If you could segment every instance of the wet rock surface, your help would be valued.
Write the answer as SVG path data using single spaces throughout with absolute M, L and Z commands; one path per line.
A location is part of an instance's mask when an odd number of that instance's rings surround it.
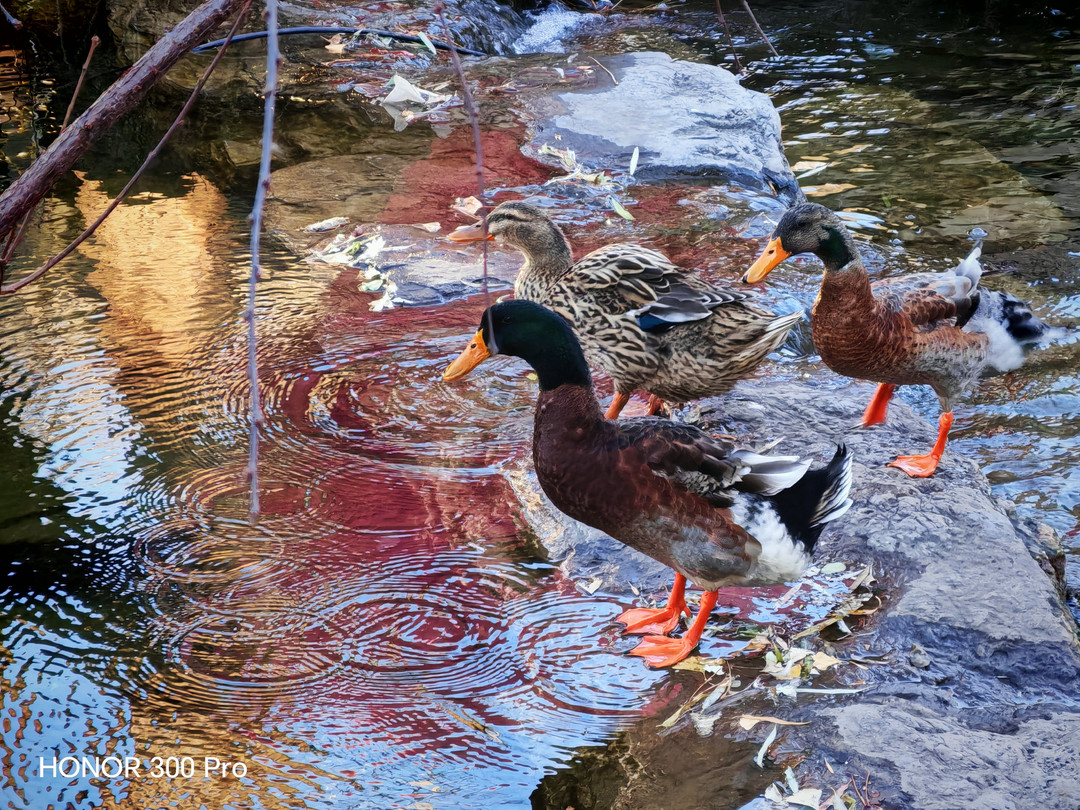
M 582 162 L 595 168 L 628 167 L 635 147 L 640 150 L 637 177 L 643 180 L 695 179 L 742 183 L 759 190 L 775 189 L 779 197 L 790 205 L 802 196 L 782 150 L 779 115 L 767 96 L 741 87 L 734 75 L 721 67 L 673 59 L 665 53 L 643 52 L 605 57 L 600 63 L 611 75 L 599 75 L 596 89 L 562 93 L 531 103 L 537 115 L 532 151 L 556 139 L 562 148 L 571 148 Z M 634 116 L 625 116 L 625 110 L 635 110 Z
M 1023 807 L 1074 807 L 1080 805 L 1080 776 L 1070 766 L 1080 755 L 1080 650 L 1076 626 L 1061 600 L 1061 581 L 1041 567 L 1028 548 L 1036 539 L 1047 560 L 1055 556 L 1047 531 L 1017 520 L 1011 505 L 994 499 L 976 464 L 948 449 L 936 476 L 918 481 L 883 465 L 899 452 L 923 452 L 934 441 L 933 429 L 901 403 L 893 401 L 886 423 L 867 430 L 853 430 L 873 389 L 869 384 L 850 382 L 834 391 L 772 380 L 739 383 L 731 394 L 702 406 L 702 425 L 763 443 L 783 437 L 777 451 L 802 452 L 826 459 L 835 442 L 845 441 L 855 454 L 853 506 L 846 516 L 826 528 L 814 560 L 872 565 L 883 608 L 853 636 L 831 643 L 840 659 L 870 650 L 888 662 L 854 676 L 837 673 L 835 685 L 865 680 L 866 691 L 843 697 L 752 698 L 739 707 L 719 706 L 656 743 L 657 719 L 641 721 L 623 737 L 623 785 L 610 801 L 582 807 L 662 807 L 664 803 L 631 777 L 636 768 L 646 770 L 669 753 L 695 747 L 703 719 L 713 721 L 712 734 L 735 734 L 739 739 L 764 740 L 765 730 L 742 732 L 733 724 L 741 710 L 811 723 L 781 730 L 773 761 L 794 763 L 801 784 L 838 789 L 851 775 L 861 787 L 868 775 L 881 806 L 894 808 Z M 511 474 L 538 534 L 575 582 L 601 577 L 604 587 L 633 599 L 632 586 L 654 594 L 671 575 L 660 565 L 544 507 L 541 494 L 528 494 L 524 476 Z M 709 746 L 696 748 L 709 770 Z M 684 683 L 685 674 L 672 673 L 673 683 Z M 766 765 L 778 779 L 782 768 Z

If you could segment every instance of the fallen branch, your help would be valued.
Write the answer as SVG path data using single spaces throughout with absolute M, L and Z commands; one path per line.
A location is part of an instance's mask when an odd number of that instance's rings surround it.
M 6 269 L 18 247 L 22 242 L 28 230 L 33 215 L 34 207 L 24 216 L 17 230 L 9 231 L 6 245 L 0 258 L 0 286 L 2 286 Z M 95 35 L 91 38 L 90 46 L 72 95 L 61 127 L 61 132 L 67 128 L 76 102 L 93 56 L 100 42 L 100 38 Z
M 17 281 L 0 285 L 0 295 L 8 295 L 16 292 L 39 278 L 46 272 L 65 258 L 93 233 L 116 207 L 121 203 L 168 140 L 184 121 L 187 114 L 196 101 L 206 82 L 223 55 L 229 40 L 227 37 L 225 43 L 208 66 L 175 120 L 126 185 L 98 218 L 79 235 L 74 241 L 36 270 Z M 241 8 L 233 24 L 232 33 L 237 30 L 250 5 L 251 0 L 240 0 Z
M 349 34 L 372 35 L 411 43 L 426 44 L 420 36 L 383 30 L 351 27 L 330 27 L 306 26 L 280 29 L 277 36 L 311 34 L 327 35 L 332 34 Z M 447 42 L 428 39 L 435 48 L 476 56 L 488 56 L 484 52 L 470 49 L 452 44 L 452 38 L 447 30 Z M 233 42 L 240 42 L 267 38 L 267 31 L 245 33 L 234 38 Z M 212 49 L 221 45 L 221 40 L 216 40 L 193 48 L 192 53 L 198 53 Z
M 52 144 L 0 197 L 0 235 L 6 234 L 18 225 L 21 220 L 49 191 L 60 176 L 67 172 L 96 139 L 143 98 L 159 78 L 201 41 L 242 7 L 246 7 L 250 0 L 208 0 L 163 37 L 66 130 Z
M 248 341 L 248 373 L 251 396 L 249 442 L 249 457 L 247 472 L 250 489 L 249 514 L 253 520 L 260 513 L 258 467 L 259 429 L 265 424 L 258 381 L 256 342 L 256 288 L 261 276 L 260 247 L 265 199 L 269 188 L 271 162 L 273 147 L 273 132 L 277 90 L 277 76 L 281 60 L 278 39 L 278 17 L 277 0 L 266 0 L 267 36 L 268 43 L 262 145 L 258 180 L 251 217 L 251 236 L 250 240 L 251 268 L 247 307 L 243 316 L 247 323 Z

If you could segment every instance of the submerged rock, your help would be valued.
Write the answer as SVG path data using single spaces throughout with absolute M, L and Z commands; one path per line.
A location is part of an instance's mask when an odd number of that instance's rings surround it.
M 741 382 L 729 396 L 703 404 L 701 424 L 763 443 L 783 437 L 776 449 L 827 458 L 836 442 L 844 441 L 855 454 L 853 506 L 847 515 L 826 527 L 814 560 L 872 566 L 883 608 L 856 633 L 830 643 L 837 658 L 883 657 L 886 664 L 835 676 L 813 686 L 867 686 L 860 694 L 837 697 L 768 695 L 768 690 L 734 708 L 721 702 L 657 743 L 657 719 L 644 719 L 624 735 L 626 780 L 606 808 L 651 806 L 648 788 L 630 775 L 665 759 L 666 752 L 693 749 L 707 759 L 709 748 L 695 744 L 700 729 L 762 743 L 767 725 L 745 733 L 734 724 L 741 712 L 778 715 L 810 725 L 780 728 L 779 741 L 770 751 L 774 761 L 802 762 L 794 769 L 802 787 L 822 787 L 826 798 L 852 776 L 861 787 L 866 779 L 884 808 L 1080 807 L 1080 774 L 1067 765 L 1080 758 L 1080 644 L 1052 566 L 1043 569 L 1028 548 L 1035 543 L 1048 559 L 1049 531 L 1019 522 L 1012 507 L 995 499 L 977 465 L 948 448 L 936 476 L 918 481 L 884 465 L 899 452 L 925 452 L 935 431 L 901 402 L 892 403 L 886 423 L 867 430 L 854 430 L 873 388 L 854 381 L 833 392 L 808 390 L 803 383 L 772 380 Z M 524 499 L 529 519 L 541 518 L 541 536 L 573 580 L 600 577 L 605 588 L 628 594 L 637 580 L 649 591 L 668 579 L 661 566 L 541 506 L 536 495 Z M 728 792 L 716 784 L 697 801 L 712 806 Z M 782 780 L 782 767 L 766 764 Z

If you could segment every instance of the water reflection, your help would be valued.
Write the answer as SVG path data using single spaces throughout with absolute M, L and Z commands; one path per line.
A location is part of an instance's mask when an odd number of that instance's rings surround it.
M 248 397 L 242 323 L 247 207 L 204 174 L 167 178 L 118 210 L 82 254 L 15 299 L 0 300 L 0 434 L 11 484 L 0 513 L 10 570 L 0 595 L 6 618 L 0 633 L 0 698 L 7 722 L 0 739 L 4 794 L 31 806 L 393 807 L 525 806 L 538 778 L 580 748 L 637 719 L 667 678 L 622 655 L 634 642 L 618 636 L 611 620 L 625 605 L 602 592 L 590 598 L 524 547 L 526 516 L 503 470 L 527 454 L 534 386 L 518 363 L 494 362 L 468 384 L 443 385 L 438 374 L 475 325 L 482 302 L 372 313 L 351 281 L 271 254 L 259 302 L 260 382 L 269 415 L 261 464 L 264 516 L 248 523 L 245 466 Z M 790 23 L 775 39 L 784 55 L 751 77 L 781 104 L 789 156 L 820 201 L 848 211 L 874 272 L 945 264 L 962 253 L 970 227 L 986 226 L 998 251 L 1075 236 L 1071 101 L 1079 80 L 1053 75 L 1080 45 L 1065 37 L 1057 54 L 996 51 L 986 63 L 970 32 L 916 44 L 904 32 L 855 36 L 816 9 L 784 8 Z M 1080 496 L 1073 460 L 1077 422 L 1077 343 L 1051 349 L 1016 374 L 990 382 L 959 417 L 955 449 L 978 457 L 998 491 L 1074 538 Z M 245 762 L 247 774 L 224 779 L 41 779 L 36 757 L 52 754 L 187 757 Z M 768 229 L 776 211 L 729 190 L 661 190 L 656 205 L 692 196 L 685 210 L 740 228 L 714 255 L 733 256 Z M 108 195 L 102 183 L 84 178 L 69 196 L 51 201 L 27 251 L 37 259 L 102 208 Z M 1048 277 L 1030 266 L 992 283 L 1032 300 L 1041 315 L 1067 322 L 1078 316 L 1073 274 Z M 816 268 L 784 275 L 773 295 L 809 307 L 816 292 Z M 730 594 L 748 621 L 772 621 L 781 591 Z M 933 395 L 915 390 L 904 394 L 929 417 L 937 414 Z M 814 603 L 788 613 L 788 622 L 812 621 L 825 608 Z M 827 389 L 835 379 L 801 357 L 794 362 Z M 740 643 L 708 639 L 706 654 Z M 743 206 L 757 211 L 745 221 L 727 215 Z

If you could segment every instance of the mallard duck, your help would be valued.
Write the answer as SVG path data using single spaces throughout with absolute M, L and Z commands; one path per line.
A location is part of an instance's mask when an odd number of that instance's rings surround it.
M 694 426 L 653 416 L 612 420 L 603 416 L 580 343 L 567 322 L 557 314 L 529 301 L 513 300 L 488 307 L 470 344 L 442 375 L 445 380 L 458 380 L 494 353 L 523 358 L 536 372 L 540 390 L 534 421 L 533 458 L 539 483 L 551 502 L 566 514 L 675 569 L 676 577 L 666 608 L 630 610 L 618 617 L 630 633 L 669 633 L 687 610 L 683 592 L 687 579 L 706 589 L 697 616 L 682 639 L 648 634 L 632 652 L 661 668 L 685 658 L 696 646 L 721 586 L 771 584 L 799 577 L 805 569 L 823 525 L 841 516 L 850 507 L 851 457 L 842 445 L 827 466 L 809 471 L 810 461 L 796 456 L 769 456 L 736 447 L 730 440 L 711 436 Z
M 579 336 L 590 363 L 613 380 L 616 392 L 606 415 L 615 419 L 636 389 L 651 393 L 649 413 L 657 413 L 663 401 L 681 403 L 721 393 L 754 369 L 766 355 L 777 348 L 803 313 L 776 315 L 751 303 L 744 291 L 714 286 L 676 267 L 661 253 L 632 243 L 602 247 L 574 263 L 570 247 L 563 233 L 539 208 L 517 201 L 499 204 L 486 218 L 487 237 L 515 246 L 526 258 L 515 284 L 515 297 L 543 304 L 567 318 Z M 484 221 L 452 231 L 449 238 L 459 243 L 484 239 Z
M 896 385 L 929 384 L 939 396 L 942 410 L 936 442 L 926 455 L 900 456 L 889 464 L 914 477 L 932 476 L 941 458 L 952 423 L 954 400 L 985 376 L 1016 369 L 1023 361 L 1025 346 L 1043 338 L 1050 329 L 1032 314 L 1027 304 L 1007 294 L 980 287 L 979 245 L 954 269 L 943 273 L 922 273 L 870 282 L 853 238 L 832 210 L 808 202 L 789 209 L 780 220 L 766 248 L 742 278 L 747 282 L 759 281 L 781 262 L 793 254 L 814 253 L 826 265 L 811 319 L 813 342 L 824 363 L 839 374 L 880 383 L 861 420 L 864 428 L 882 422 Z

